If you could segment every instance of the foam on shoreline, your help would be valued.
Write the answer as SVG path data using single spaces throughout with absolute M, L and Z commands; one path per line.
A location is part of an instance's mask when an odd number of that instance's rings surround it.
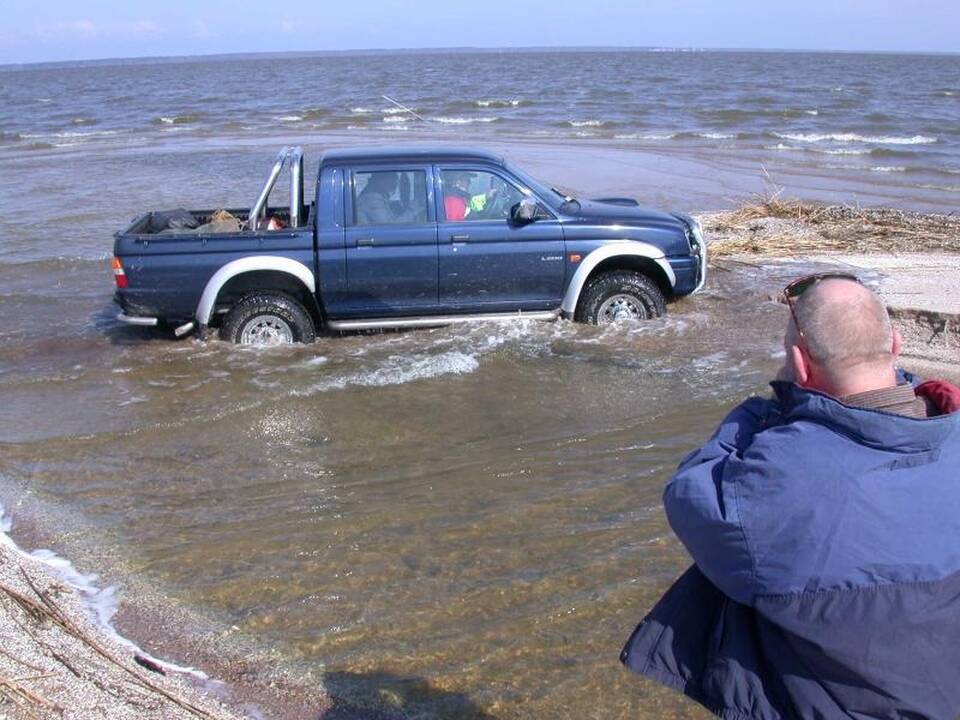
M 116 586 L 101 587 L 98 583 L 99 575 L 82 573 L 68 560 L 47 549 L 28 551 L 21 548 L 10 535 L 13 526 L 12 519 L 0 503 L 0 544 L 17 557 L 28 558 L 41 564 L 55 577 L 75 591 L 82 600 L 82 605 L 99 630 L 112 640 L 165 671 L 189 676 L 200 681 L 208 691 L 223 688 L 223 683 L 212 679 L 205 673 L 195 668 L 166 661 L 147 652 L 138 645 L 118 632 L 112 621 L 119 609 L 119 594 Z

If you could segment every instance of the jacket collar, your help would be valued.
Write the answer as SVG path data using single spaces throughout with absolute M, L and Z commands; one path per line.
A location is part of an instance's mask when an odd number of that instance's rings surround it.
M 951 435 L 960 430 L 960 412 L 930 418 L 918 419 L 894 414 L 879 410 L 850 406 L 827 394 L 801 387 L 792 382 L 774 381 L 772 385 L 784 423 L 807 421 L 827 426 L 854 439 L 862 444 L 879 449 L 904 452 L 921 452 L 937 448 Z

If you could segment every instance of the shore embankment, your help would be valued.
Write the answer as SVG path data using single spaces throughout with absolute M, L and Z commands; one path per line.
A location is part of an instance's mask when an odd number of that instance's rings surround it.
M 704 214 L 700 217 L 709 240 L 714 269 L 729 270 L 764 259 L 791 260 L 807 265 L 815 265 L 851 272 L 870 282 L 884 300 L 904 340 L 902 362 L 922 374 L 960 378 L 960 258 L 960 216 L 953 214 L 917 213 L 885 208 L 861 208 L 848 205 L 827 205 L 773 197 L 749 203 L 731 211 Z

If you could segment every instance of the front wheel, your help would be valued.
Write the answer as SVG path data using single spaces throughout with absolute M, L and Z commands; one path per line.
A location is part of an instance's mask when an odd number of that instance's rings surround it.
M 246 345 L 268 346 L 290 344 L 295 342 L 312 343 L 316 338 L 316 332 L 312 318 L 300 302 L 289 296 L 276 293 L 254 293 L 243 298 L 230 309 L 220 329 L 220 338 L 237 344 Z
M 575 321 L 598 325 L 605 325 L 628 321 L 646 320 L 664 315 L 666 311 L 666 303 L 663 293 L 651 278 L 641 273 L 630 271 L 613 271 L 602 274 L 591 280 L 583 291 L 575 313 Z

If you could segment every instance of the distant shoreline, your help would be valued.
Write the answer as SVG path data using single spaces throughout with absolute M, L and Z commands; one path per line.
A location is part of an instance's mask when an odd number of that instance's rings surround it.
M 0 72 L 12 72 L 39 69 L 75 68 L 100 66 L 173 64 L 203 61 L 252 60 L 285 58 L 296 59 L 315 57 L 355 57 L 401 55 L 496 54 L 585 53 L 705 53 L 728 54 L 780 54 L 866 56 L 952 57 L 960 56 L 960 52 L 905 50 L 901 51 L 863 50 L 822 50 L 798 48 L 734 48 L 635 46 L 546 46 L 480 47 L 464 46 L 460 47 L 415 48 L 363 48 L 344 50 L 305 50 L 244 53 L 218 53 L 187 55 L 115 57 L 74 60 L 56 60 L 18 63 L 14 62 L 0 63 Z

